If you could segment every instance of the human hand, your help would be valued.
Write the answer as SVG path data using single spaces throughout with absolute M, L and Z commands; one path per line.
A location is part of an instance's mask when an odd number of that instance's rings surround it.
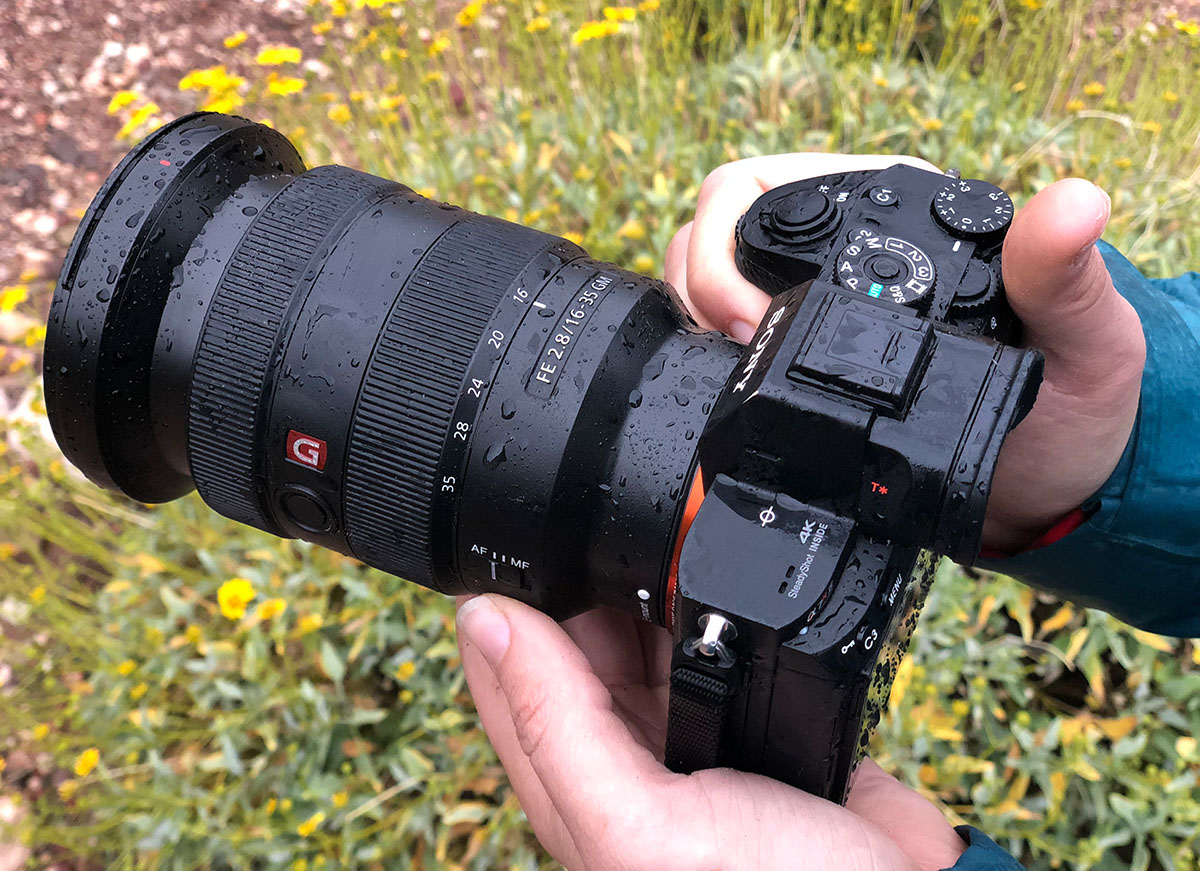
M 1107 195 L 1085 179 L 1065 179 L 1039 192 L 1014 218 L 1002 250 L 1003 279 L 1009 303 L 1023 323 L 1025 345 L 1040 349 L 1045 357 L 1045 377 L 1033 410 L 1003 443 L 989 500 L 983 535 L 985 549 L 1019 551 L 1094 493 L 1113 472 L 1128 440 L 1137 410 L 1146 345 L 1135 309 L 1117 293 L 1095 244 L 1108 221 L 1110 205 Z M 766 309 L 769 297 L 739 275 L 733 257 L 735 222 L 764 191 L 792 181 L 833 173 L 883 168 L 901 162 L 936 172 L 935 166 L 914 158 L 820 154 L 783 154 L 736 161 L 711 172 L 700 190 L 695 220 L 678 231 L 667 251 L 665 280 L 674 285 L 700 323 L 747 343 Z
M 661 764 L 667 709 L 667 676 L 672 640 L 666 630 L 602 608 L 559 624 L 515 600 L 489 595 L 460 601 L 458 636 L 465 673 L 482 721 L 539 840 L 554 857 L 572 871 L 680 871 L 806 869 L 929 871 L 953 866 L 965 846 L 935 806 L 866 759 L 856 773 L 845 808 L 763 776 L 726 769 L 705 770 L 687 776 L 670 772 Z

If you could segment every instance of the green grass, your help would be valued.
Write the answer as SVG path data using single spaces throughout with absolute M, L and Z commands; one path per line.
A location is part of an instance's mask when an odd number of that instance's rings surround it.
M 1019 203 L 1058 177 L 1084 174 L 1110 190 L 1115 210 L 1108 237 L 1151 274 L 1175 274 L 1200 260 L 1200 224 L 1194 220 L 1200 104 L 1185 98 L 1200 69 L 1200 42 L 1187 21 L 1148 29 L 1088 21 L 1087 3 L 865 2 L 735 4 L 713 0 L 638 10 L 613 33 L 575 44 L 571 37 L 590 17 L 572 4 L 488 3 L 469 25 L 412 1 L 311 9 L 325 46 L 319 70 L 257 64 L 258 44 L 230 48 L 225 69 L 195 78 L 197 103 L 268 119 L 298 140 L 310 165 L 336 160 L 394 178 L 439 198 L 578 238 L 597 256 L 657 274 L 666 242 L 691 213 L 704 174 L 728 159 L 791 150 L 911 153 L 1005 185 Z M 36 868 L 62 850 L 113 868 L 532 868 L 553 866 L 533 840 L 472 712 L 454 650 L 449 603 L 425 591 L 302 543 L 279 541 L 213 515 L 195 496 L 152 510 L 120 502 L 70 475 L 36 437 L 13 425 L 0 483 L 0 617 L 9 627 L 0 655 L 19 677 L 1 701 L 9 725 L 0 758 L 33 748 L 37 770 L 50 786 L 32 800 L 19 834 L 39 849 Z M 950 816 L 984 827 L 1032 867 L 1190 869 L 1200 826 L 1200 657 L 1192 643 L 1155 640 L 1098 612 L 1076 611 L 1000 577 L 975 578 L 944 565 L 873 749 L 882 763 L 944 803 Z M 259 594 L 246 619 L 230 620 L 218 608 L 218 588 L 233 576 L 249 579 Z M 133 139 L 164 118 L 136 94 L 119 110 Z M 100 765 L 81 777 L 72 771 L 81 753 L 95 747 Z M 258 603 L 278 597 L 287 609 L 268 620 L 253 617 Z

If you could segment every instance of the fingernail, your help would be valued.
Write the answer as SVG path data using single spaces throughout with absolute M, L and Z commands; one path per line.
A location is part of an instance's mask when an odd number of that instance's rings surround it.
M 510 640 L 510 630 L 507 620 L 488 596 L 478 596 L 467 601 L 458 609 L 456 617 L 459 632 L 466 637 L 467 641 L 478 648 L 491 666 L 496 666 L 503 657 L 509 646 Z
M 1097 190 L 1103 199 L 1103 205 L 1101 213 L 1098 217 L 1098 221 L 1106 223 L 1111 214 L 1111 198 L 1104 189 L 1093 183 L 1093 187 Z
M 733 320 L 729 326 L 728 335 L 741 344 L 748 344 L 756 331 L 756 327 L 743 320 Z

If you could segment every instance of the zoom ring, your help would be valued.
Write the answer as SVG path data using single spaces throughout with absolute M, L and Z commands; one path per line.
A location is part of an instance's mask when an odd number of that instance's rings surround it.
M 348 217 L 354 205 L 372 193 L 395 189 L 399 185 L 340 166 L 318 167 L 295 179 L 266 206 L 241 240 L 215 292 L 196 354 L 189 400 L 188 458 L 193 477 L 203 500 L 215 510 L 235 520 L 278 535 L 283 534 L 262 507 L 255 455 L 261 421 L 264 391 L 269 390 L 268 371 L 281 339 L 280 331 L 297 288 L 311 284 L 311 276 L 304 275 L 323 243 Z
M 436 588 L 430 543 L 435 476 L 465 375 L 500 299 L 537 254 L 557 238 L 534 230 L 474 215 L 446 230 L 411 274 L 393 308 L 369 364 L 355 413 L 348 451 L 344 496 L 347 538 L 360 560 L 411 581 Z

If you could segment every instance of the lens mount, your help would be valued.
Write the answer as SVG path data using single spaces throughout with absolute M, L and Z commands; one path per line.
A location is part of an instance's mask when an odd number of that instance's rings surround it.
M 144 502 L 168 501 L 193 489 L 191 477 L 170 465 L 155 438 L 150 399 L 150 367 L 161 317 L 175 277 L 196 236 L 218 206 L 249 179 L 260 176 L 302 173 L 305 166 L 293 146 L 279 133 L 243 118 L 212 113 L 197 113 L 179 118 L 150 135 L 117 166 L 91 203 L 69 249 L 50 308 L 44 356 L 46 407 L 52 429 L 67 458 L 96 483 Z

